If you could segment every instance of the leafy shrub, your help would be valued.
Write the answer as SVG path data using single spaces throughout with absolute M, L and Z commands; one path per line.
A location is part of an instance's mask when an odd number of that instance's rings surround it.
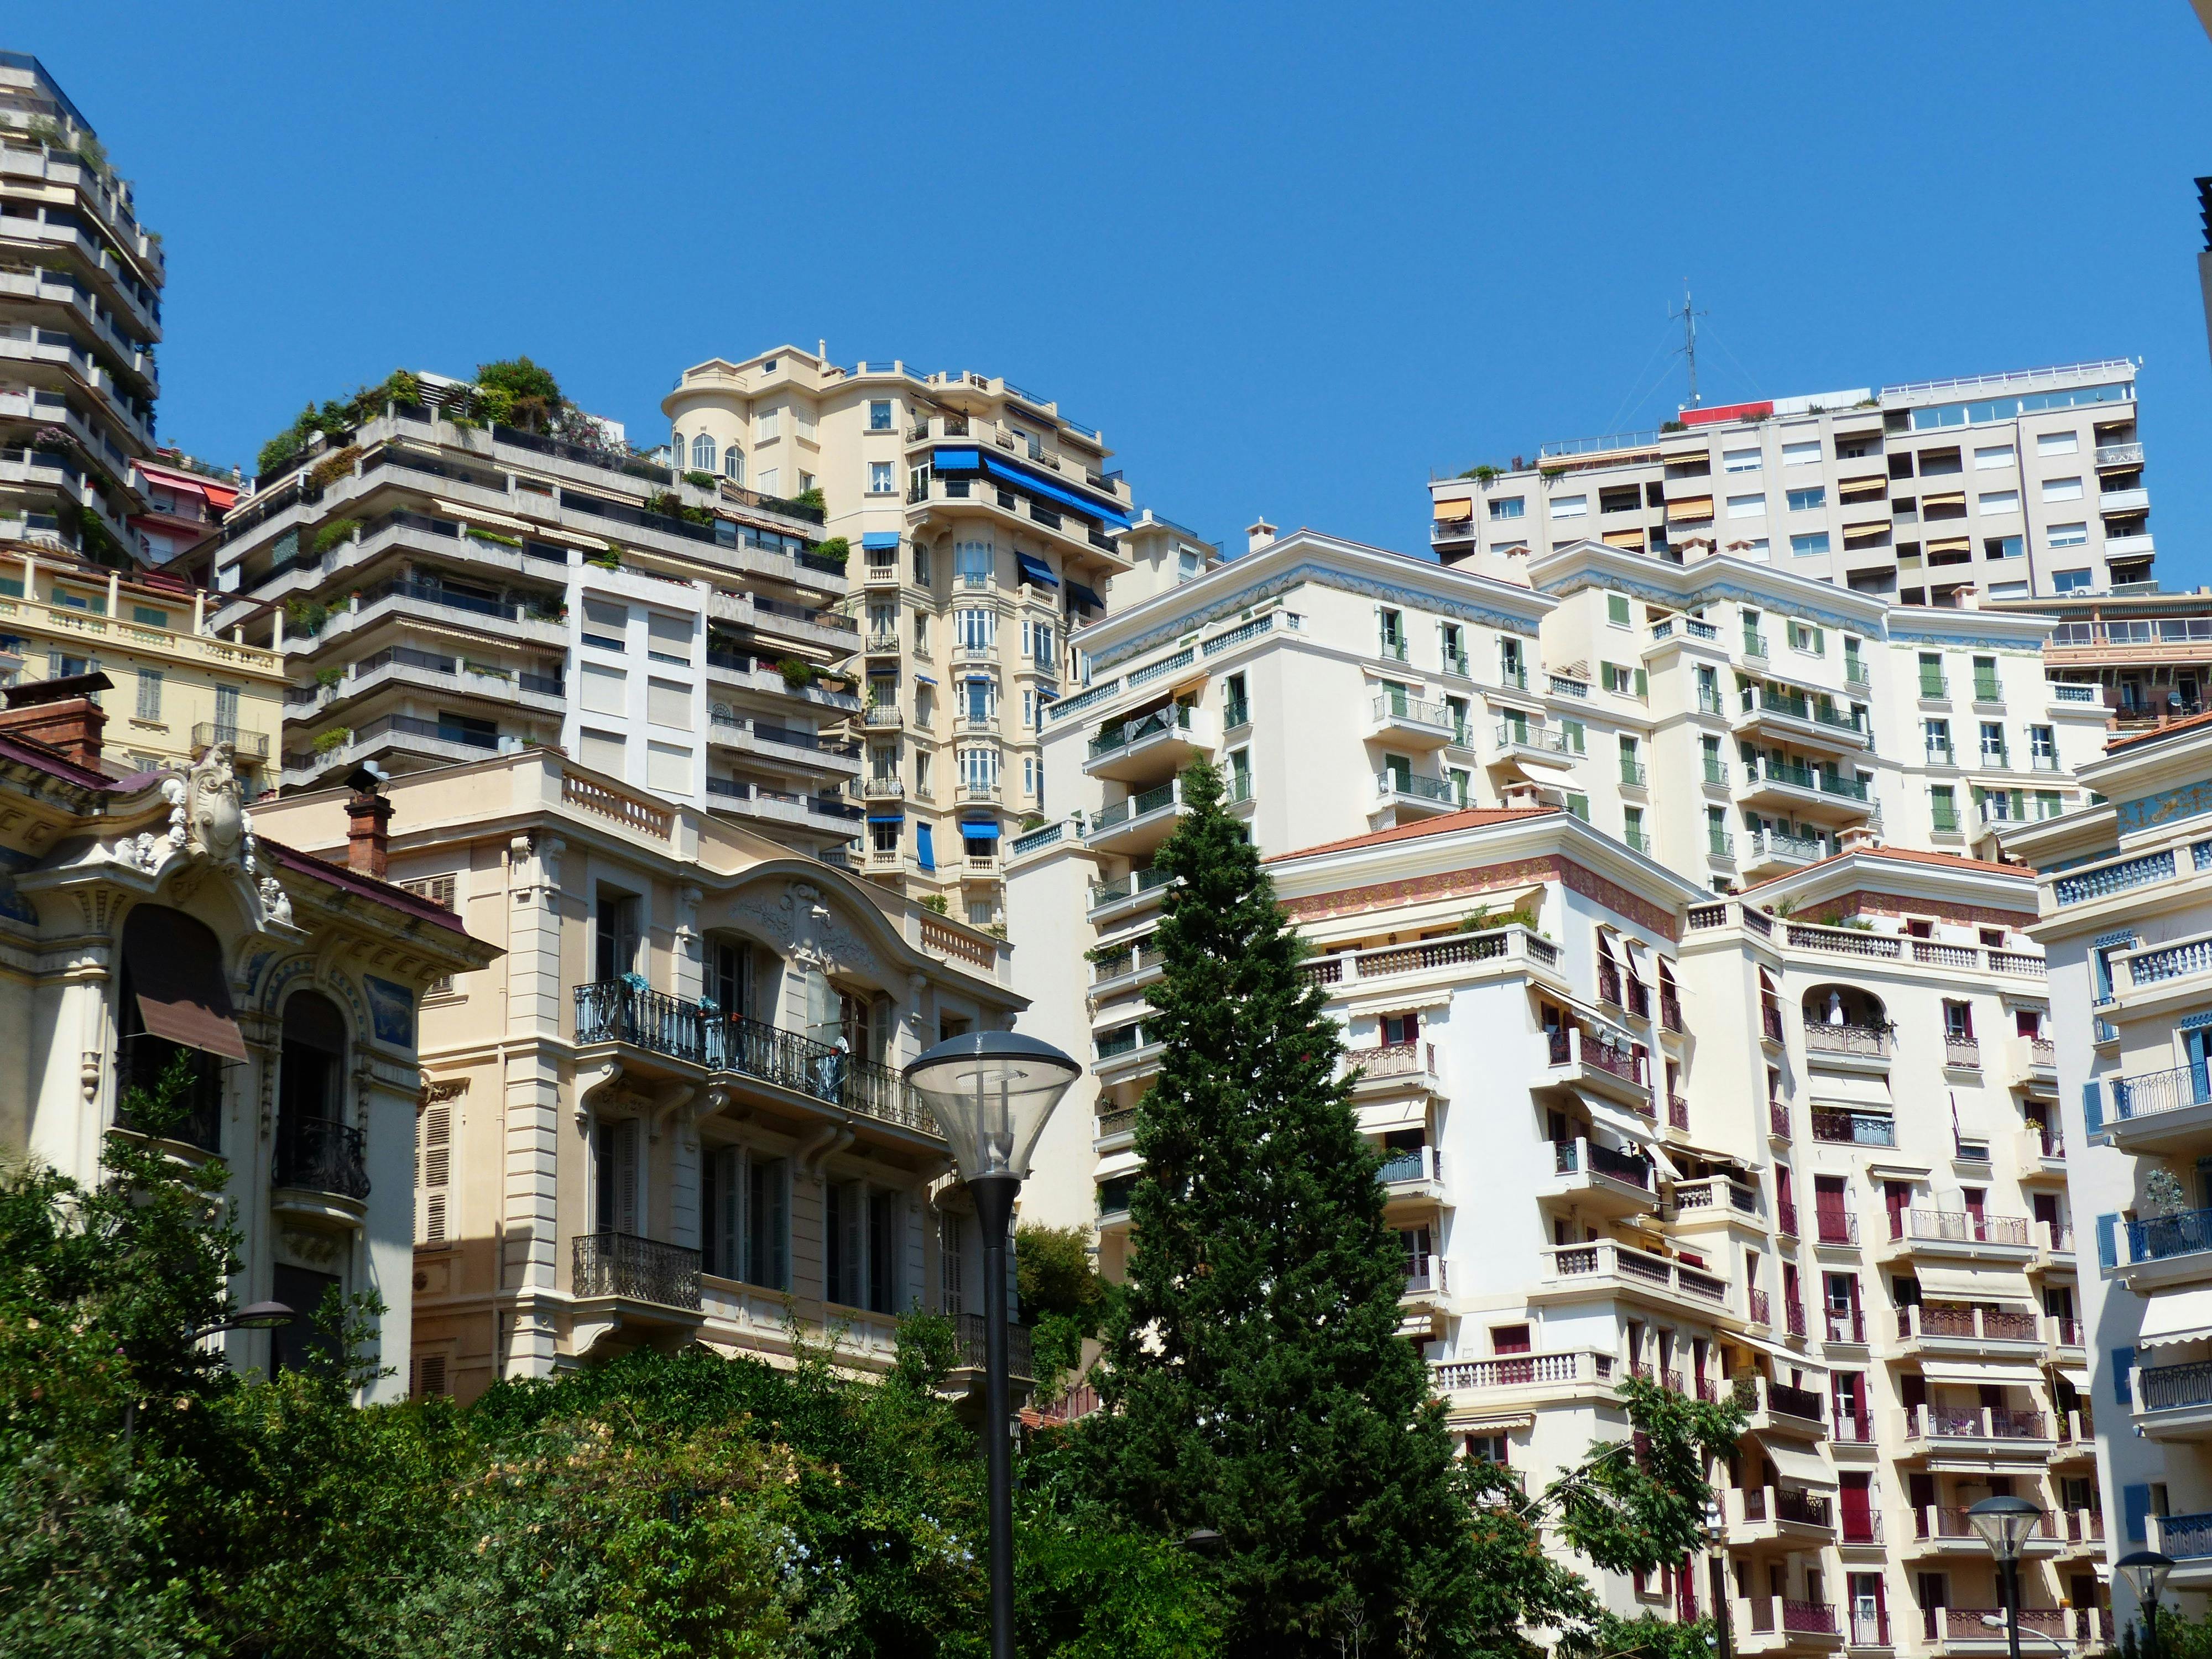
M 520 538 L 471 526 L 464 532 L 471 539 L 519 550 L 524 545 Z
M 685 471 L 683 475 L 686 482 L 700 489 L 712 490 L 718 487 L 718 478 L 712 472 L 694 470 Z
M 797 504 L 819 511 L 827 510 L 823 493 L 818 486 L 812 486 L 802 491 L 793 499 Z
M 318 755 L 327 755 L 344 746 L 353 738 L 350 727 L 336 727 L 318 734 L 312 741 L 312 747 Z
M 331 483 L 350 473 L 361 453 L 359 447 L 349 444 L 326 456 L 307 471 L 307 483 L 316 489 L 325 489 Z
M 343 682 L 345 671 L 341 667 L 333 665 L 317 669 L 313 680 L 318 688 L 324 690 L 332 690 Z
M 315 556 L 319 556 L 351 540 L 362 527 L 362 522 L 358 518 L 343 517 L 328 522 L 319 530 L 311 544 L 311 550 Z
M 932 894 L 925 896 L 920 902 L 927 908 L 941 916 L 949 914 L 949 905 L 946 897 L 941 894 Z
M 850 557 L 848 538 L 840 536 L 827 538 L 809 550 L 817 557 L 844 566 Z
M 331 609 L 321 601 L 302 598 L 288 599 L 285 605 L 285 616 L 288 632 L 311 636 L 318 635 L 328 620 Z
M 787 689 L 797 690 L 812 686 L 821 677 L 821 671 L 817 665 L 797 658 L 784 658 L 775 664 Z

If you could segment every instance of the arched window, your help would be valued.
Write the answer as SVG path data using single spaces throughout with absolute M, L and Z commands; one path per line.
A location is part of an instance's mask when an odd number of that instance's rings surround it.
M 717 448 L 714 440 L 704 432 L 694 435 L 691 446 L 692 470 L 710 472 L 715 470 Z
M 679 430 L 672 434 L 671 450 L 672 465 L 678 471 L 683 470 L 686 451 L 686 441 Z
M 283 1006 L 278 1084 L 278 1115 L 276 1179 L 277 1186 L 363 1200 L 369 1192 L 360 1129 L 344 1123 L 343 1088 L 349 1040 L 344 1018 L 335 1003 L 317 993 L 304 990 L 290 996 Z
M 737 446 L 732 445 L 724 450 L 722 471 L 725 477 L 735 483 L 742 484 L 744 480 L 744 459 Z

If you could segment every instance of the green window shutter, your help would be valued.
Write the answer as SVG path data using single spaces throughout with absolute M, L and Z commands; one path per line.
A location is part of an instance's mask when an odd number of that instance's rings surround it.
M 1634 672 L 1635 694 L 1639 699 L 1648 697 L 1648 678 L 1647 671 L 1638 666 Z

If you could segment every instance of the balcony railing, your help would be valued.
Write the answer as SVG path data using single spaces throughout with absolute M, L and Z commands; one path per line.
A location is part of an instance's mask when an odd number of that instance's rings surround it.
M 1146 739 L 1175 731 L 1188 732 L 1192 724 L 1192 710 L 1189 705 L 1178 703 L 1154 711 L 1134 721 L 1109 723 L 1089 742 L 1088 757 L 1094 761 Z
M 1896 1144 L 1894 1121 L 1891 1117 L 1881 1115 L 1838 1111 L 1815 1108 L 1810 1114 L 1813 1139 L 1820 1142 L 1893 1148 Z
M 2113 1117 L 2119 1120 L 2130 1120 L 2212 1103 L 2212 1086 L 2209 1086 L 2207 1068 L 2186 1066 L 2168 1070 L 2110 1079 Z
M 987 1326 L 983 1315 L 962 1313 L 952 1316 L 955 1348 L 958 1368 L 981 1372 L 986 1365 Z M 1030 1327 L 1011 1322 L 1007 1328 L 1009 1376 L 1026 1381 L 1033 1379 L 1032 1334 Z
M 2066 906 L 2106 896 L 2143 884 L 2171 878 L 2175 873 L 2175 858 L 2171 848 L 2156 853 L 2114 861 L 2085 871 L 2074 872 L 2057 878 L 2052 885 L 2055 903 Z
M 1434 1364 L 1431 1368 L 1435 1388 L 1439 1391 L 1476 1391 L 1497 1389 L 1613 1382 L 1616 1362 L 1612 1354 L 1587 1351 L 1533 1353 Z
M 1817 1240 L 1823 1244 L 1854 1244 L 1859 1242 L 1856 1214 L 1830 1205 L 1823 1204 L 1816 1206 Z
M 1916 1439 L 2039 1440 L 2051 1438 L 2047 1419 L 2040 1412 L 2019 1408 L 1922 1405 L 1906 1409 L 1908 1438 Z
M 270 748 L 268 733 L 241 728 L 234 724 L 197 722 L 193 727 L 192 745 L 197 751 L 218 745 L 228 748 L 235 758 L 246 760 L 265 759 Z
M 1441 1182 L 1441 1151 L 1430 1146 L 1392 1151 L 1386 1154 L 1377 1175 L 1377 1181 L 1384 1186 Z
M 2158 1516 L 2154 1546 L 2175 1559 L 2200 1559 L 2212 1556 L 2212 1513 L 2201 1512 L 2185 1515 Z
M 1841 1024 L 1808 1019 L 1804 1030 L 1805 1045 L 1808 1051 L 1878 1058 L 1889 1058 L 1894 1031 L 1894 1025 Z
M 739 1073 L 886 1122 L 933 1136 L 940 1133 L 933 1116 L 895 1071 L 833 1047 L 745 1017 L 722 1013 L 710 1001 L 688 1002 L 622 980 L 575 987 L 575 1040 L 580 1043 L 619 1041 L 714 1071 Z
M 1428 801 L 1450 803 L 1455 798 L 1454 787 L 1449 780 L 1386 769 L 1376 773 L 1376 781 L 1378 793 L 1387 796 L 1395 794 Z
M 1824 1340 L 1829 1342 L 1863 1345 L 1866 1340 L 1863 1311 L 1859 1309 L 1824 1308 Z
M 1788 1109 L 1785 1103 L 1777 1100 L 1770 1100 L 1768 1103 L 1769 1127 L 1771 1134 L 1786 1139 L 1791 1137 L 1792 1130 Z
M 279 1121 L 273 1176 L 273 1186 L 343 1196 L 358 1201 L 369 1196 L 370 1184 L 365 1168 L 362 1131 L 333 1120 L 287 1115 Z
M 2003 1609 L 1948 1607 L 1923 1609 L 1923 1637 L 1928 1641 L 2002 1643 L 2006 1637 Z M 2069 1634 L 2069 1610 L 2022 1607 L 2018 1613 L 2022 1637 L 2040 1637 L 2048 1644 L 2056 1644 Z
M 2041 1335 L 2037 1316 L 2030 1311 L 1949 1304 L 1927 1304 L 1898 1309 L 1899 1337 L 1904 1340 L 1916 1338 L 1977 1341 L 2039 1342 Z
M 1651 1187 L 1650 1166 L 1646 1159 L 1579 1139 L 1554 1142 L 1555 1173 L 1570 1175 L 1585 1168 L 1589 1171 L 1648 1192 Z
M 1091 833 L 1095 834 L 1114 829 L 1152 813 L 1176 806 L 1179 802 L 1179 781 L 1171 781 L 1102 808 L 1091 823 Z
M 2212 1406 L 2212 1361 L 2198 1361 L 2170 1365 L 2138 1368 L 2135 1372 L 2136 1408 L 2147 1411 L 2171 1410 Z
M 1893 1212 L 1891 1218 L 1891 1241 L 1909 1239 L 2026 1246 L 2033 1243 L 2027 1218 L 1984 1215 L 1966 1212 L 1951 1212 L 1912 1208 Z
M 696 1249 L 621 1232 L 608 1231 L 576 1237 L 573 1242 L 572 1285 L 576 1298 L 615 1297 L 696 1311 L 701 1309 L 701 1253 Z
M 1436 1074 L 1435 1048 L 1433 1042 L 1409 1042 L 1346 1050 L 1342 1062 L 1347 1073 L 1355 1066 L 1364 1078 L 1375 1079 Z
M 2130 1219 L 2126 1224 L 2130 1261 L 2156 1261 L 2212 1249 L 2212 1209 L 2197 1209 L 2157 1217 Z

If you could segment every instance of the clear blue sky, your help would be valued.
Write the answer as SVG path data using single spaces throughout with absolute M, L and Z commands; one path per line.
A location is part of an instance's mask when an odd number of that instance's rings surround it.
M 203 456 L 242 462 L 301 405 L 405 365 L 466 374 L 477 362 L 525 351 L 553 368 L 574 398 L 656 440 L 659 398 L 684 365 L 786 343 L 1004 374 L 1107 432 L 1140 500 L 1211 536 L 1232 539 L 1255 514 L 1413 550 L 1423 545 L 1426 477 L 1566 437 L 1656 423 L 1684 395 L 1680 365 L 1654 356 L 1686 277 L 1710 315 L 1700 368 L 1708 401 L 2138 355 L 2160 579 L 2171 586 L 2212 580 L 2212 370 L 2197 282 L 2194 173 L 2212 172 L 2212 49 L 2183 0 L 2075 5 L 1370 7 L 441 6 L 127 7 L 76 0 L 18 13 L 0 44 L 40 55 L 100 130 L 170 254 L 161 433 Z

